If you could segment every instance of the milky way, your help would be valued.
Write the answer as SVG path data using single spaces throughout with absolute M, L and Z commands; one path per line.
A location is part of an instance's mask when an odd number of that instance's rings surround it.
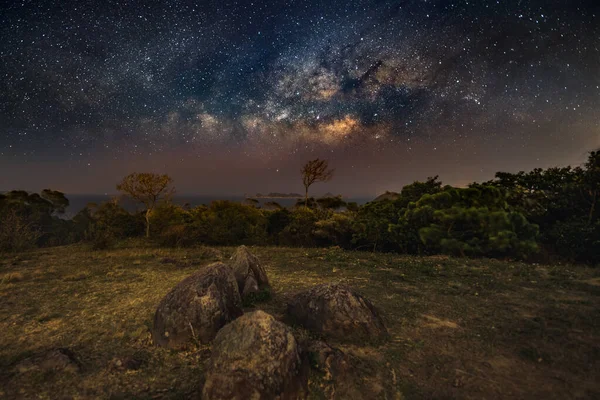
M 71 192 L 112 192 L 116 178 L 134 170 L 152 170 L 173 174 L 179 191 L 209 193 L 296 190 L 300 163 L 312 157 L 327 157 L 338 170 L 328 189 L 346 194 L 371 194 L 435 174 L 454 185 L 492 177 L 495 170 L 514 170 L 582 162 L 586 152 L 600 146 L 600 5 L 595 1 L 486 1 L 222 1 L 23 1 L 0 5 L 0 189 L 53 187 Z

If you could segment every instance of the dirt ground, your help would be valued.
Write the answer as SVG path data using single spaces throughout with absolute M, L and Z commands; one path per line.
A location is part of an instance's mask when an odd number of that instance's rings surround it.
M 418 399 L 517 399 L 521 398 L 584 399 L 600 398 L 600 269 L 568 265 L 545 266 L 493 260 L 440 257 L 418 257 L 325 249 L 303 249 L 260 247 L 251 249 L 264 263 L 273 287 L 272 299 L 246 307 L 263 309 L 282 319 L 289 294 L 322 282 L 342 282 L 358 290 L 380 309 L 392 338 L 384 343 L 329 343 L 350 355 L 365 369 L 364 385 L 370 385 L 373 398 Z M 234 248 L 159 249 L 130 243 L 112 251 L 92 251 L 82 245 L 44 249 L 21 254 L 0 256 L 0 398 L 103 398 L 142 399 L 199 397 L 211 346 L 195 347 L 188 351 L 170 351 L 152 346 L 149 330 L 157 303 L 180 280 L 212 261 L 228 259 Z M 313 371 L 310 380 L 311 399 L 328 398 L 322 376 Z M 295 327 L 299 336 L 309 334 Z

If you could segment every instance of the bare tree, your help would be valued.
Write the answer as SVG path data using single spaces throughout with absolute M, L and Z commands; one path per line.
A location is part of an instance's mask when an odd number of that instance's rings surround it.
M 117 190 L 123 192 L 133 199 L 143 204 L 146 208 L 145 218 L 146 220 L 146 237 L 150 237 L 150 218 L 151 214 L 158 202 L 162 198 L 168 197 L 174 193 L 174 189 L 170 187 L 173 179 L 167 175 L 162 175 L 151 173 L 132 173 L 127 176 L 116 186 Z
M 317 158 L 306 163 L 303 167 L 301 171 L 304 187 L 305 185 L 305 206 L 308 207 L 308 190 L 310 186 L 314 183 L 319 182 L 326 182 L 332 179 L 334 171 L 333 169 L 328 169 L 329 165 L 327 160 L 321 160 Z

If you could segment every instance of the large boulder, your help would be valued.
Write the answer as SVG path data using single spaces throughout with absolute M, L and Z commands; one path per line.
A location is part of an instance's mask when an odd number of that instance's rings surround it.
M 219 332 L 212 346 L 212 353 L 205 385 L 203 389 L 203 399 L 297 399 L 306 397 L 307 374 L 301 359 L 298 345 L 289 327 L 275 320 L 271 315 L 259 310 L 246 314 L 227 325 Z
M 243 298 L 248 296 L 249 294 L 258 292 L 263 289 L 268 288 L 269 282 L 265 271 L 257 257 L 251 253 L 245 246 L 239 246 L 229 261 L 229 264 L 234 272 L 240 293 Z
M 152 335 L 155 344 L 163 347 L 174 348 L 184 348 L 193 339 L 201 343 L 210 342 L 224 325 L 243 314 L 241 306 L 241 300 L 236 281 L 231 268 L 222 263 L 214 263 L 183 280 L 177 285 L 162 299 L 155 313 Z
M 322 284 L 298 294 L 288 303 L 287 313 L 292 320 L 309 330 L 331 338 L 342 340 L 369 340 L 386 338 L 388 333 L 378 312 L 370 301 L 347 286 L 336 284 Z

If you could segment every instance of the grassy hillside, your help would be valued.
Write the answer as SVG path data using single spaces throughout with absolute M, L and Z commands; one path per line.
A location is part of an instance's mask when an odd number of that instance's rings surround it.
M 343 282 L 359 290 L 381 310 L 392 337 L 388 344 L 361 346 L 339 345 L 375 372 L 366 384 L 398 393 L 397 398 L 596 398 L 600 397 L 600 271 L 577 266 L 542 266 L 507 262 L 436 257 L 421 258 L 395 255 L 348 252 L 337 249 L 302 249 L 261 247 L 251 249 L 265 264 L 274 289 L 272 300 L 254 305 L 280 317 L 284 312 L 286 295 L 321 282 Z M 209 346 L 182 353 L 153 347 L 148 332 L 157 303 L 176 283 L 211 261 L 228 258 L 234 248 L 160 249 L 136 246 L 107 251 L 91 251 L 82 245 L 47 249 L 0 257 L 0 397 L 58 397 L 165 398 L 180 398 L 200 393 Z M 82 365 L 81 372 L 18 371 L 23 360 L 46 349 L 71 348 Z M 322 398 L 322 383 L 314 373 L 311 379 L 312 398 Z M 134 368 L 124 368 L 128 360 L 136 360 Z M 297 329 L 299 336 L 308 334 Z

